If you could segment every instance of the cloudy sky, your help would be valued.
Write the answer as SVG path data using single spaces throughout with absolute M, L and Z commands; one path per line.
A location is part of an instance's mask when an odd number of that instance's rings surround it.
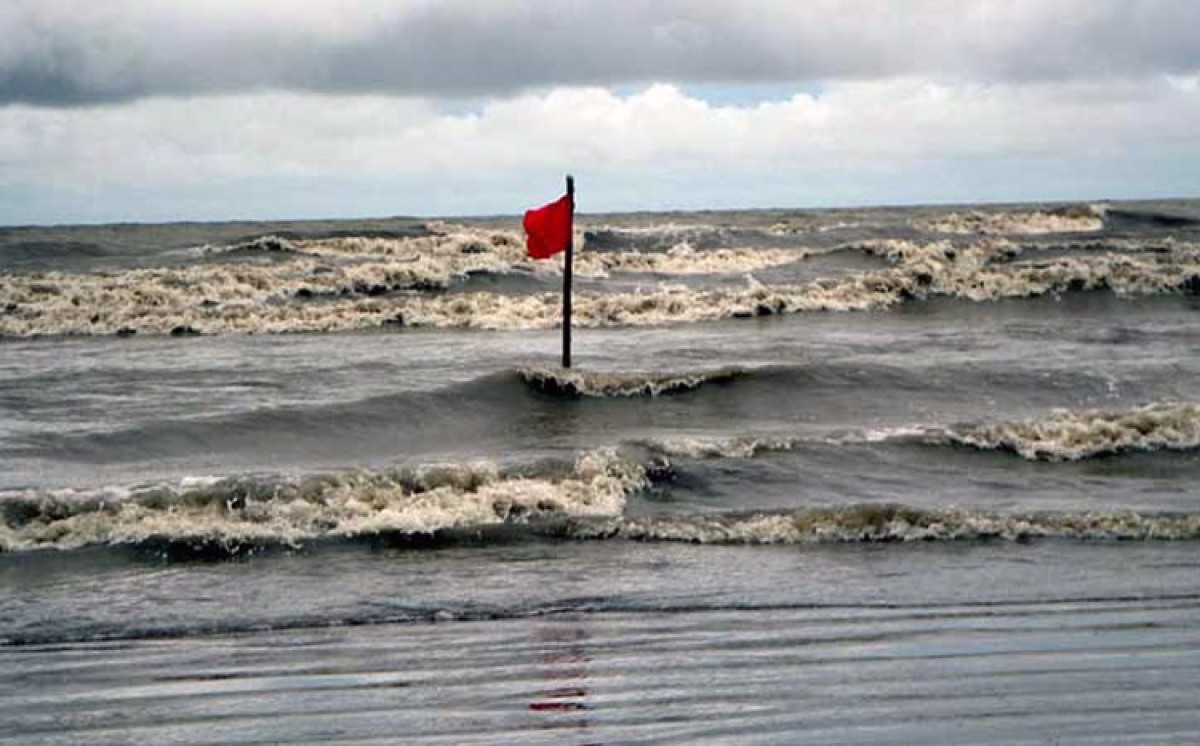
M 113 221 L 514 213 L 555 196 L 565 172 L 575 173 L 583 211 L 1200 196 L 1200 2 L 1191 0 L 320 0 L 1 0 L 0 5 L 0 224 Z

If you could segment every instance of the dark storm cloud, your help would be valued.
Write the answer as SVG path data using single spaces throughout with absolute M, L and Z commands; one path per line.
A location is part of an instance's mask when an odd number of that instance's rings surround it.
M 120 0 L 8 0 L 0 11 L 0 102 L 68 106 L 141 98 L 276 89 L 334 93 L 386 93 L 441 96 L 491 95 L 556 84 L 629 84 L 657 80 L 681 82 L 772 82 L 933 75 L 997 81 L 1129 77 L 1163 73 L 1189 73 L 1200 69 L 1200 46 L 1193 41 L 1200 24 L 1200 4 L 1191 0 L 1073 0 L 1050 3 L 1043 0 L 914 0 L 907 2 L 836 0 L 715 0 L 473 0 L 413 1 L 227 0 L 193 3 Z

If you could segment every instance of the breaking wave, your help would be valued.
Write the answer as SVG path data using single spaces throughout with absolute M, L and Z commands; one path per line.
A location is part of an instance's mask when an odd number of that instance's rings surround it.
M 1135 452 L 1177 451 L 1200 448 L 1200 403 L 1155 403 L 1126 410 L 1056 410 L 1043 417 L 1013 422 L 954 425 L 912 425 L 842 432 L 822 436 L 746 435 L 727 437 L 682 436 L 648 441 L 643 444 L 652 451 L 671 458 L 711 459 L 716 458 L 751 458 L 768 453 L 790 451 L 809 443 L 846 444 L 892 443 L 931 446 L 965 446 L 979 450 L 1009 452 L 1034 461 L 1076 461 Z
M 575 398 L 651 397 L 688 392 L 706 384 L 725 383 L 748 374 L 747 370 L 739 368 L 725 368 L 708 371 L 680 372 L 607 372 L 551 368 L 525 368 L 518 372 L 525 383 L 540 391 L 553 395 Z
M 1042 419 L 950 429 L 942 435 L 947 441 L 980 449 L 1010 451 L 1030 460 L 1071 461 L 1132 451 L 1180 450 L 1200 448 L 1200 403 L 1165 404 L 1161 403 L 1124 411 L 1091 410 L 1078 412 L 1059 410 Z
M 293 239 L 272 235 L 228 246 L 202 248 L 208 256 L 267 254 L 283 258 L 265 262 L 208 263 L 185 266 L 78 273 L 54 272 L 0 274 L 0 335 L 255 333 L 335 331 L 408 323 L 489 328 L 526 328 L 555 323 L 548 318 L 555 306 L 547 296 L 536 296 L 532 304 L 522 302 L 528 297 L 486 293 L 479 305 L 456 297 L 436 299 L 438 295 L 477 275 L 522 275 L 547 279 L 562 274 L 562 256 L 543 262 L 530 261 L 517 234 L 435 224 L 433 234 L 414 237 L 348 237 Z M 808 255 L 802 251 L 744 248 L 702 251 L 682 243 L 663 253 L 582 253 L 576 260 L 576 272 L 583 277 L 603 278 L 619 273 L 677 275 L 739 274 L 799 261 Z
M 648 440 L 641 444 L 652 452 L 668 458 L 709 459 L 748 459 L 771 453 L 788 452 L 812 443 L 846 445 L 893 442 L 898 443 L 922 443 L 933 433 L 941 431 L 936 427 L 915 425 L 839 432 L 822 436 L 758 435 L 747 434 L 727 437 L 681 436 Z
M 581 252 L 575 259 L 574 269 L 580 276 L 600 278 L 607 277 L 615 272 L 678 275 L 742 274 L 794 263 L 807 258 L 810 253 L 802 250 L 755 248 L 728 248 L 701 250 L 682 242 L 662 253 L 624 252 L 600 253 Z
M 492 292 L 440 293 L 455 279 L 481 273 L 557 273 L 554 261 L 531 267 L 510 235 L 473 232 L 404 239 L 329 239 L 320 244 L 350 254 L 367 245 L 404 243 L 408 254 L 341 263 L 304 255 L 285 263 L 262 265 L 212 265 L 77 275 L 57 273 L 6 276 L 0 287 L 0 335 L 21 336 L 75 334 L 203 334 L 324 332 L 393 326 L 463 327 L 490 330 L 551 329 L 559 324 L 560 295 L 556 292 L 514 295 Z M 894 267 L 794 285 L 765 285 L 748 276 L 746 285 L 703 288 L 665 283 L 628 292 L 577 291 L 573 319 L 581 327 L 645 326 L 812 311 L 856 311 L 888 308 L 907 301 L 941 296 L 981 301 L 1103 288 L 1124 295 L 1200 291 L 1200 249 L 1190 244 L 1169 244 L 1153 252 L 1102 252 L 1015 262 L 1022 249 L 1003 239 L 985 239 L 964 248 L 946 241 L 923 242 L 889 239 L 850 244 L 841 250 L 861 250 L 888 260 Z M 742 250 L 713 254 L 689 250 L 657 260 L 595 259 L 600 265 L 682 273 L 692 264 L 712 270 L 710 260 L 727 267 L 746 261 L 795 261 L 800 253 Z
M 644 516 L 627 514 L 626 503 L 633 495 L 668 492 L 687 481 L 686 459 L 750 459 L 773 453 L 801 450 L 808 444 L 892 444 L 907 448 L 962 447 L 1011 452 L 1035 461 L 1070 461 L 1129 452 L 1200 448 L 1200 403 L 1151 405 L 1123 411 L 1056 411 L 1039 419 L 1008 423 L 947 426 L 919 425 L 802 435 L 677 436 L 582 452 L 574 461 L 545 461 L 505 467 L 486 461 L 286 477 L 252 476 L 196 479 L 137 487 L 0 493 L 0 551 L 77 548 L 92 545 L 163 545 L 228 554 L 263 547 L 293 547 L 316 541 L 388 535 L 417 539 L 510 528 L 535 534 L 570 538 L 713 543 L 814 543 L 1053 538 L 1076 539 L 1200 539 L 1200 514 L 1150 514 L 1131 512 L 1016 512 L 871 504 L 753 513 L 710 512 Z M 738 368 L 687 374 L 578 374 L 547 369 L 521 371 L 525 384 L 570 397 L 625 397 L 666 395 L 751 374 Z
M 599 225 L 588 228 L 581 236 L 586 251 L 607 252 L 634 249 L 645 251 L 661 251 L 683 243 L 709 248 L 726 243 L 735 229 L 711 224 L 667 222 L 644 226 Z
M 721 514 L 674 517 L 621 518 L 578 522 L 569 533 L 575 538 L 686 542 L 704 544 L 791 544 L 995 540 L 1018 541 L 1036 539 L 1111 540 L 1200 540 L 1200 514 L 1145 514 L 1130 512 L 1008 513 L 961 509 L 924 509 L 900 505 L 871 503 L 847 506 L 811 508 L 785 512 L 739 515 Z
M 295 548 L 314 542 L 382 537 L 398 540 L 480 541 L 513 530 L 530 536 L 561 539 L 684 542 L 703 544 L 812 544 L 1056 539 L 1079 540 L 1200 540 L 1200 514 L 1123 511 L 1009 512 L 970 508 L 925 508 L 889 503 L 865 503 L 771 511 L 631 515 L 623 511 L 628 497 L 650 486 L 656 465 L 642 466 L 611 451 L 588 452 L 560 472 L 526 476 L 516 472 L 506 474 L 491 464 L 457 464 L 382 472 L 357 472 L 279 480 L 251 479 L 193 480 L 176 485 L 90 492 L 14 493 L 0 495 L 0 550 L 14 552 L 44 549 L 69 550 L 89 546 L 165 547 L 182 555 L 230 556 L 274 547 Z
M 531 475 L 503 471 L 493 463 L 434 465 L 380 472 L 360 471 L 287 479 L 206 479 L 124 490 L 0 493 L 0 549 L 14 551 L 46 548 L 69 549 L 90 545 L 159 542 L 218 547 L 234 553 L 240 548 L 277 545 L 294 546 L 310 540 L 390 533 L 427 536 L 445 531 L 551 519 L 614 516 L 621 513 L 627 496 L 646 485 L 646 474 L 640 466 L 609 449 L 582 453 L 574 464 L 559 471 L 548 469 Z
M 965 213 L 953 213 L 935 219 L 915 222 L 914 227 L 926 232 L 956 234 L 999 235 L 1034 235 L 1060 233 L 1096 232 L 1104 229 L 1104 208 L 1085 204 L 1049 210 L 1002 212 L 973 211 Z
M 507 274 L 525 260 L 523 250 L 510 235 L 462 229 L 409 238 L 375 238 L 357 237 L 305 240 L 269 236 L 233 246 L 207 249 L 210 253 L 271 252 L 287 255 L 286 262 L 209 264 L 86 273 L 55 272 L 5 275 L 0 290 L 0 334 L 23 336 L 42 334 L 111 334 L 187 332 L 328 330 L 346 327 L 335 322 L 343 305 L 390 294 L 444 290 L 476 273 Z

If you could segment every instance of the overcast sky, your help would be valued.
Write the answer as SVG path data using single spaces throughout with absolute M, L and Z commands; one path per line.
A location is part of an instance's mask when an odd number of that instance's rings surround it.
M 583 211 L 1200 196 L 1200 1 L 1174 0 L 393 0 L 3 0 L 0 4 L 0 224 L 154 220 L 514 213 L 557 195 L 564 172 L 575 173 Z

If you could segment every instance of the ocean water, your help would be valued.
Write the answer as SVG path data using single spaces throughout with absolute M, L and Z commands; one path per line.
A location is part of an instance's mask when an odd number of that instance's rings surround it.
M 517 218 L 0 228 L 0 744 L 185 743 L 1197 743 L 1200 732 L 1200 201 L 1101 204 L 581 215 L 576 228 L 574 368 L 559 368 L 561 260 L 526 260 Z

